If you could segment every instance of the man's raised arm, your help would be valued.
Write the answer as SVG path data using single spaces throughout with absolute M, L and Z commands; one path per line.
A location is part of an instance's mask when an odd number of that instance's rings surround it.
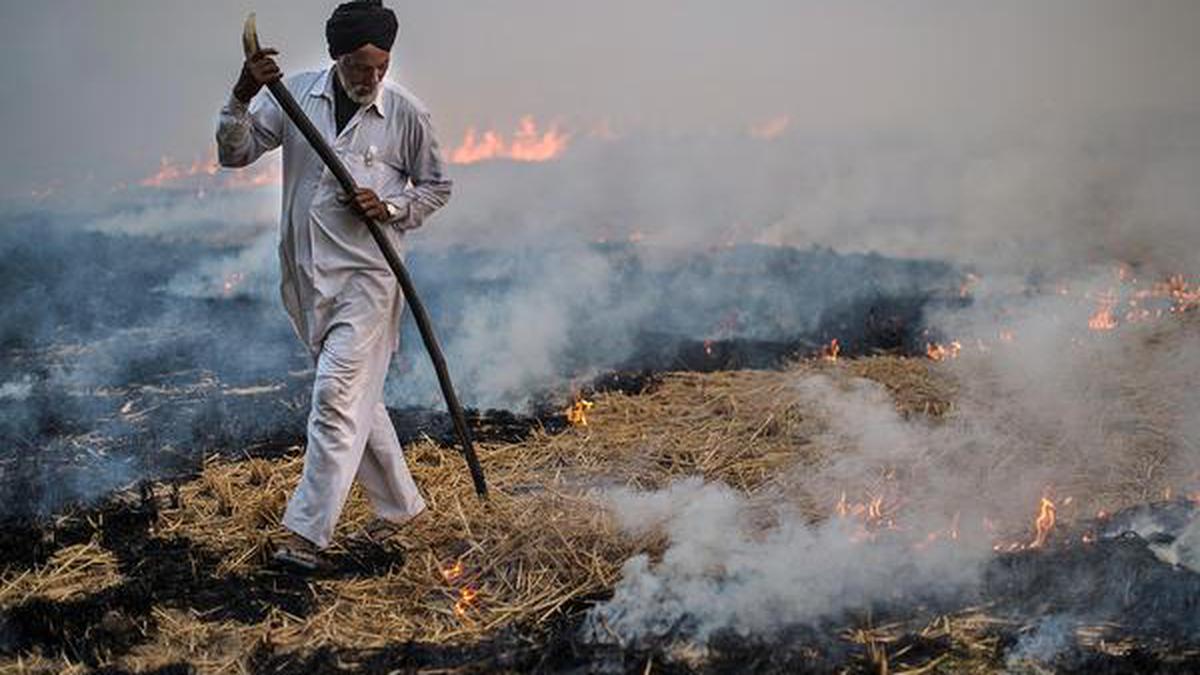
M 264 153 L 278 147 L 281 143 L 283 125 L 283 114 L 272 97 L 260 93 L 263 85 L 280 78 L 282 73 L 272 57 L 278 53 L 272 49 L 262 49 L 245 60 L 242 71 L 229 99 L 221 111 L 216 134 L 219 164 L 224 167 L 237 168 L 249 165 Z

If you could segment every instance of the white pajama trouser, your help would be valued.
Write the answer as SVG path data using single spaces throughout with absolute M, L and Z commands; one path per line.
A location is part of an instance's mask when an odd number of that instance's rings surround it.
M 402 523 L 419 514 L 427 506 L 418 491 L 404 458 L 401 446 L 382 400 L 384 382 L 392 353 L 391 341 L 384 330 L 376 329 L 367 334 L 350 324 L 339 323 L 328 332 L 318 358 L 307 432 L 307 443 L 302 477 L 287 506 L 283 519 L 285 527 L 322 548 L 328 546 L 353 482 L 357 478 L 364 487 L 376 514 L 389 521 Z

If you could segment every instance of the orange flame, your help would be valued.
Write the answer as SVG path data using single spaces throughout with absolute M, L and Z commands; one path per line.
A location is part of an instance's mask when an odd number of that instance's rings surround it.
M 1042 497 L 1040 503 L 1039 514 L 1035 520 L 1035 538 L 1030 544 L 1030 548 L 1039 548 L 1043 546 L 1049 533 L 1055 525 L 1056 519 L 1056 508 L 1054 502 L 1047 497 Z
M 588 426 L 587 411 L 593 407 L 595 403 L 579 397 L 574 402 L 565 412 L 567 420 L 572 426 Z
M 187 165 L 173 161 L 169 156 L 161 156 L 158 171 L 138 181 L 138 185 L 145 187 L 160 188 L 184 185 L 196 185 L 218 187 L 233 189 L 243 189 L 282 184 L 282 166 L 279 160 L 264 162 L 252 168 L 222 172 L 216 158 L 215 150 L 210 149 L 206 157 L 194 160 Z
M 444 579 L 447 583 L 451 583 L 463 576 L 464 568 L 462 560 L 457 560 L 453 566 L 442 568 L 441 573 Z
M 207 160 L 194 160 L 191 165 L 186 167 L 173 161 L 165 155 L 160 158 L 160 166 L 157 172 L 141 180 L 139 184 L 145 187 L 162 187 L 168 184 L 180 181 L 184 178 L 203 175 L 210 176 L 215 174 L 219 168 L 212 154 Z
M 466 618 L 468 610 L 472 605 L 478 595 L 478 591 L 471 587 L 465 587 L 460 590 L 459 597 L 454 606 L 454 611 L 460 620 Z
M 1183 312 L 1200 308 L 1200 288 L 1192 288 L 1182 275 L 1173 275 L 1165 283 L 1156 285 L 1155 290 L 1162 294 L 1169 296 L 1173 302 L 1170 312 Z
M 1117 321 L 1114 317 L 1112 312 L 1116 304 L 1116 297 L 1114 291 L 1110 291 L 1099 296 L 1097 299 L 1098 306 L 1096 311 L 1091 317 L 1088 322 L 1089 328 L 1094 331 L 1106 331 L 1113 330 L 1117 325 Z
M 830 341 L 830 343 L 822 348 L 822 358 L 831 362 L 837 362 L 840 351 L 840 345 L 838 339 L 835 338 Z
M 752 137 L 759 140 L 771 140 L 780 136 L 786 131 L 790 124 L 790 117 L 786 115 L 779 115 L 751 126 L 749 132 Z
M 883 518 L 882 501 L 882 497 L 877 496 L 870 501 L 867 510 L 867 517 L 872 521 L 877 521 Z
M 885 496 L 878 494 L 866 494 L 866 500 L 861 502 L 849 503 L 843 490 L 834 506 L 836 517 L 854 519 L 857 528 L 851 539 L 855 541 L 872 540 L 880 529 L 895 529 L 895 524 L 894 516 L 901 503 L 889 500 L 885 502 Z
M 480 132 L 473 127 L 468 128 L 460 145 L 450 152 L 450 162 L 456 164 L 471 164 L 487 160 L 504 159 L 527 162 L 542 162 L 558 158 L 565 151 L 570 136 L 554 124 L 544 131 L 539 131 L 537 123 L 532 116 L 525 116 L 521 120 L 510 142 L 499 132 L 492 130 Z
M 928 358 L 937 361 L 942 361 L 958 357 L 962 347 L 961 343 L 957 340 L 944 345 L 937 343 L 928 343 L 926 351 Z

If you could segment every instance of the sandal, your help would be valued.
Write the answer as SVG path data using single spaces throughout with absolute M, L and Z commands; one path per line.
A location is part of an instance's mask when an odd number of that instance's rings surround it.
M 285 541 L 277 545 L 272 556 L 272 561 L 285 568 L 303 573 L 310 574 L 325 569 L 329 564 L 318 548 L 313 544 L 299 535 L 289 533 Z

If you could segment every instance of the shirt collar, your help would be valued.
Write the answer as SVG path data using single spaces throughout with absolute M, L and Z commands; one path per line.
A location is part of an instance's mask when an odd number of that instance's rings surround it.
M 325 98 L 331 105 L 334 101 L 333 79 L 335 66 L 331 66 L 320 74 L 309 89 L 308 95 Z M 373 110 L 382 118 L 387 118 L 386 101 L 384 94 L 385 86 L 382 82 L 376 91 L 375 99 L 367 106 L 369 110 Z

